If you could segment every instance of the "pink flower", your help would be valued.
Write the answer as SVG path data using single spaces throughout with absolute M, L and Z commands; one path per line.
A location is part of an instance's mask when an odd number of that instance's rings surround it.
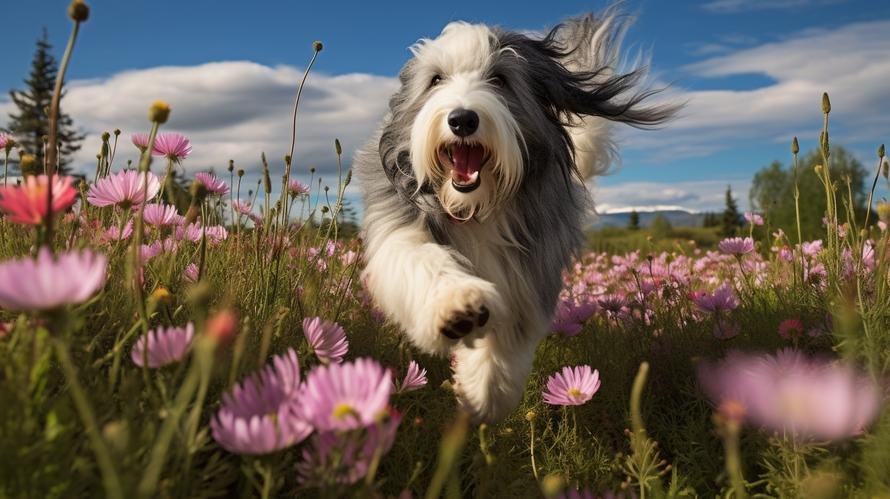
M 105 282 L 107 261 L 105 256 L 87 251 L 62 253 L 56 259 L 46 247 L 40 249 L 36 259 L 26 257 L 0 263 L 0 307 L 13 310 L 47 310 L 66 305 L 82 303 L 103 287 Z
M 811 241 L 803 242 L 801 246 L 802 253 L 807 256 L 816 256 L 822 249 L 823 244 L 821 240 Z
M 26 176 L 23 184 L 19 186 L 6 186 L 0 187 L 0 210 L 8 214 L 9 220 L 14 223 L 30 225 L 41 225 L 46 217 L 47 211 L 48 179 L 46 175 Z M 52 213 L 55 214 L 66 210 L 76 201 L 77 191 L 72 185 L 73 178 L 66 176 L 53 176 L 53 189 Z
M 703 364 L 699 370 L 699 379 L 706 394 L 718 405 L 730 400 L 741 404 L 745 409 L 746 418 L 753 424 L 778 432 L 806 439 L 834 440 L 859 435 L 876 416 L 880 399 L 880 391 L 872 380 L 859 374 L 853 368 L 838 363 L 812 359 L 795 350 L 782 350 L 776 356 L 733 353 L 721 362 Z
M 175 206 L 159 203 L 148 203 L 144 208 L 144 219 L 146 223 L 156 226 L 162 226 L 179 225 L 184 221 L 184 217 L 178 214 Z
M 185 268 L 183 273 L 183 277 L 186 281 L 191 282 L 197 282 L 199 277 L 199 270 L 198 266 L 194 263 L 189 263 Z
M 194 327 L 192 323 L 188 323 L 185 327 L 158 327 L 140 338 L 131 350 L 131 359 L 139 367 L 157 368 L 180 361 L 186 354 L 192 342 L 194 335 Z
M 318 317 L 310 318 L 306 317 L 303 321 L 303 330 L 308 342 L 321 362 L 326 363 L 341 363 L 345 354 L 347 353 L 349 345 L 343 328 L 336 323 L 325 321 Z
M 711 293 L 702 293 L 697 295 L 692 298 L 697 307 L 704 311 L 713 313 L 720 312 L 730 311 L 735 309 L 739 306 L 739 302 L 732 287 L 728 284 L 724 284 Z
M 142 152 L 143 152 L 147 149 L 149 140 L 149 135 L 146 133 L 133 133 L 131 136 L 131 140 L 134 145 Z
M 288 183 L 288 191 L 291 196 L 296 197 L 309 194 L 311 188 L 306 184 L 294 179 Z
M 208 172 L 197 172 L 194 179 L 204 186 L 208 192 L 214 195 L 223 195 L 229 192 L 229 188 L 225 182 L 212 173 Z
M 227 230 L 222 226 L 210 226 L 204 227 L 197 223 L 193 223 L 186 226 L 176 226 L 175 237 L 179 241 L 186 240 L 197 243 L 201 241 L 202 237 L 206 234 L 208 242 L 212 244 L 216 244 L 226 239 L 228 235 Z
M 562 333 L 568 336 L 574 336 L 580 333 L 583 328 L 583 323 L 589 319 L 596 309 L 595 305 L 591 303 L 586 303 L 578 304 L 571 300 L 562 299 L 557 305 L 551 324 L 551 330 Z
M 213 438 L 225 449 L 234 453 L 254 455 L 271 453 L 291 446 L 302 441 L 312 432 L 312 427 L 299 415 L 300 372 L 297 354 L 292 348 L 284 354 L 275 356 L 271 364 L 258 373 L 252 375 L 223 395 L 220 410 L 210 423 Z
M 162 241 L 158 240 L 153 242 L 150 244 L 142 244 L 140 253 L 143 263 L 146 263 L 150 260 L 163 253 L 175 252 L 178 248 L 177 242 L 171 238 L 168 238 Z
M 8 145 L 15 144 L 13 137 L 5 133 L 0 132 L 0 149 L 6 150 Z
M 565 366 L 562 371 L 554 374 L 548 378 L 547 386 L 543 393 L 544 402 L 553 405 L 582 405 L 590 400 L 600 387 L 601 383 L 598 370 L 591 370 L 591 366 L 584 365 L 575 367 Z
M 723 240 L 718 243 L 718 248 L 725 253 L 735 255 L 743 255 L 752 252 L 754 248 L 754 243 L 752 238 L 748 237 L 743 238 L 737 237 L 729 238 Z
M 152 153 L 155 156 L 163 156 L 175 162 L 179 162 L 190 154 L 192 150 L 189 139 L 184 135 L 177 133 L 159 133 L 156 138 Z
M 760 226 L 764 225 L 764 218 L 759 214 L 752 212 L 746 212 L 744 215 L 745 220 L 749 222 L 752 225 L 756 226 Z
M 140 173 L 134 170 L 125 170 L 102 178 L 90 187 L 87 200 L 92 205 L 102 207 L 114 205 L 127 209 L 133 206 L 138 206 L 155 196 L 160 188 L 160 183 L 157 177 L 151 172 Z M 143 190 L 143 185 L 146 181 L 147 189 Z
M 413 360 L 410 360 L 405 378 L 399 383 L 394 386 L 396 393 L 404 393 L 420 389 L 428 384 L 426 369 L 422 368 L 418 363 Z
M 804 326 L 800 319 L 796 318 L 790 318 L 792 319 L 787 319 L 781 322 L 778 327 L 778 334 L 783 338 L 787 340 L 788 339 L 799 337 L 803 334 Z
M 321 432 L 336 430 L 349 430 L 370 427 L 386 414 L 392 387 L 391 373 L 374 360 L 367 358 L 361 358 L 351 362 L 316 366 L 307 376 L 306 383 L 300 397 L 300 407 L 306 420 L 314 427 Z
M 101 237 L 102 241 L 106 242 L 110 242 L 126 240 L 132 235 L 133 229 L 132 221 L 128 221 L 123 228 L 117 225 L 113 225 L 104 232 Z

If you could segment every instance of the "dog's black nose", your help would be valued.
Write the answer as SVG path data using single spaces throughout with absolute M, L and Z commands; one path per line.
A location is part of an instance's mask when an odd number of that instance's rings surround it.
M 467 137 L 477 130 L 479 123 L 479 118 L 476 112 L 467 109 L 459 108 L 450 112 L 447 118 L 448 125 L 454 134 L 460 137 Z

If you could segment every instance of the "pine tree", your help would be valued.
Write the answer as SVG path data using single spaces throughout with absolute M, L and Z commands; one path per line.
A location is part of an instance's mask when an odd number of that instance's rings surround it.
M 638 212 L 634 209 L 629 213 L 628 228 L 630 230 L 640 230 L 640 217 Z
M 38 168 L 42 170 L 44 159 L 44 137 L 48 134 L 49 126 L 48 110 L 51 104 L 58 67 L 57 62 L 51 53 L 52 47 L 48 40 L 48 34 L 44 28 L 42 36 L 36 43 L 36 48 L 28 78 L 24 82 L 27 86 L 26 90 L 11 90 L 10 96 L 18 111 L 9 115 L 8 132 L 12 133 L 21 147 L 36 157 Z M 58 134 L 60 150 L 58 172 L 67 173 L 66 166 L 70 164 L 74 153 L 80 149 L 84 135 L 77 132 L 73 125 L 72 118 L 60 110 L 58 125 Z M 62 95 L 64 99 L 64 86 Z
M 730 237 L 736 235 L 737 228 L 741 226 L 741 216 L 738 210 L 736 202 L 732 195 L 731 187 L 728 185 L 726 192 L 726 206 L 723 212 L 721 234 L 725 237 Z

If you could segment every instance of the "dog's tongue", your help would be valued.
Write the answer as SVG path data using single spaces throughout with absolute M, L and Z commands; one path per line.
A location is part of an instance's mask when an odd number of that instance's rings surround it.
M 456 144 L 452 146 L 451 152 L 453 163 L 453 173 L 457 175 L 461 181 L 466 181 L 470 180 L 474 173 L 478 173 L 482 166 L 484 158 L 484 148 L 480 145 Z

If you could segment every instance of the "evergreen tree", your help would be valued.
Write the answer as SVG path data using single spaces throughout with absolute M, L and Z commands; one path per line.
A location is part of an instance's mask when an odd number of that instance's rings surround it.
M 640 217 L 638 212 L 634 209 L 629 213 L 628 228 L 630 230 L 640 230 Z
M 49 132 L 49 118 L 48 114 L 58 70 L 57 62 L 51 53 L 52 46 L 49 42 L 45 28 L 42 37 L 36 41 L 36 48 L 28 78 L 24 80 L 27 90 L 10 90 L 10 96 L 18 111 L 9 114 L 8 132 L 12 133 L 21 147 L 36 157 L 38 169 L 42 170 L 44 162 L 44 138 Z M 58 124 L 58 137 L 60 149 L 58 172 L 67 173 L 66 166 L 70 164 L 72 155 L 81 148 L 81 143 L 85 136 L 77 132 L 70 117 L 60 110 Z M 64 86 L 62 95 L 64 99 Z
M 673 233 L 673 227 L 667 218 L 662 214 L 658 214 L 653 218 L 649 227 L 653 238 L 660 239 L 671 237 Z
M 726 192 L 726 206 L 723 212 L 721 234 L 725 237 L 730 237 L 736 235 L 736 231 L 742 224 L 741 222 L 742 218 L 740 214 L 735 200 L 732 195 L 731 187 L 728 185 Z

